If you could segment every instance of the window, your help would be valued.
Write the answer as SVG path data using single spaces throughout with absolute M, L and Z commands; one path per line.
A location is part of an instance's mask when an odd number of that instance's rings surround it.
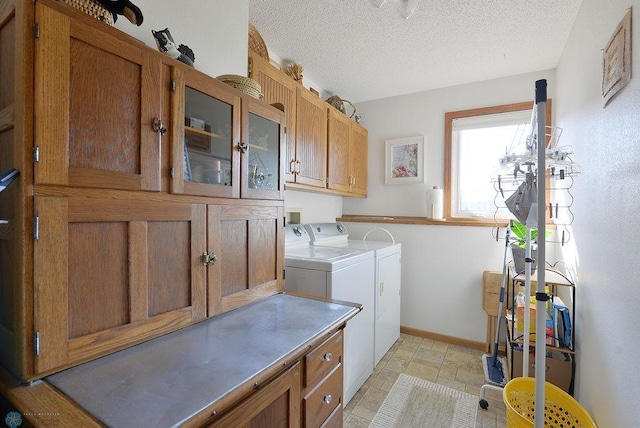
M 511 217 L 504 207 L 503 198 L 497 197 L 497 185 L 494 172 L 498 165 L 498 161 L 515 141 L 520 141 L 529 135 L 533 101 L 520 103 L 445 113 L 445 218 L 481 223 Z M 551 100 L 547 104 L 546 118 L 549 126 Z

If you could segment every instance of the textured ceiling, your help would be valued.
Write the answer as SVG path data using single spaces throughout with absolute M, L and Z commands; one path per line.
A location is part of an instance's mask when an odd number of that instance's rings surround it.
M 408 20 L 400 16 L 396 8 L 398 0 L 389 0 L 379 9 L 368 0 L 249 0 L 249 21 L 256 26 L 270 51 L 285 62 L 294 61 L 302 65 L 316 84 L 325 91 L 355 102 L 359 102 L 512 75 L 555 68 L 562 52 L 582 0 L 415 0 L 416 11 Z

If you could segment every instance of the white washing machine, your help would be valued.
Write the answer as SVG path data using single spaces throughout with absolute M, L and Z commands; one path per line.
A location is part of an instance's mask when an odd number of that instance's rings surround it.
M 347 404 L 372 373 L 374 366 L 374 312 L 375 300 L 374 255 L 373 251 L 351 249 L 347 248 L 315 247 L 310 245 L 310 237 L 302 225 L 292 224 L 285 227 L 285 291 L 300 293 L 362 304 L 363 310 L 347 323 L 344 333 L 343 382 L 343 407 Z
M 401 269 L 401 244 L 397 243 L 390 232 L 382 228 L 376 228 L 367 232 L 362 240 L 348 239 L 348 231 L 342 223 L 305 224 L 311 238 L 312 245 L 318 246 L 374 251 L 375 303 L 374 344 L 374 362 L 376 366 L 400 336 Z M 391 241 L 370 241 L 366 238 L 372 233 L 378 231 Z

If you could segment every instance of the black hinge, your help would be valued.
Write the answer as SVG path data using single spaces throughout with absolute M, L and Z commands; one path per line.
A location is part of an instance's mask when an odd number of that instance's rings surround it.
M 39 23 L 35 23 L 34 30 L 34 34 L 35 38 L 39 38 L 40 36 L 40 30 Z
M 36 242 L 39 238 L 39 217 L 37 216 L 35 217 L 34 218 L 33 227 L 33 231 L 34 239 Z
M 284 130 L 285 135 L 287 132 L 287 128 L 285 125 Z
M 286 271 L 287 270 L 283 269 L 283 279 L 286 279 Z
M 39 333 L 37 330 L 34 334 L 34 354 L 37 356 L 39 356 L 40 352 L 40 338 Z

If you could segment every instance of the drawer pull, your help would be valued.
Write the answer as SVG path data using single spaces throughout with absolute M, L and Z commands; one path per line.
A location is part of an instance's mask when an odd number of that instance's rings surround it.
M 323 357 L 324 360 L 327 361 L 331 361 L 333 357 L 332 353 L 325 353 Z
M 329 395 L 324 396 L 323 400 L 326 404 L 330 404 L 332 401 L 332 395 L 328 394 Z

